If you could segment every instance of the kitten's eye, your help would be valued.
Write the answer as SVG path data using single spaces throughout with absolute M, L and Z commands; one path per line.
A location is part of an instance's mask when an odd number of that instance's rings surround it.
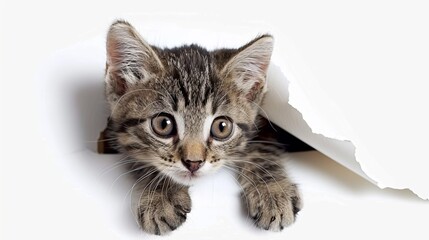
M 176 131 L 175 123 L 174 121 L 174 117 L 169 114 L 165 113 L 161 113 L 156 116 L 152 118 L 151 123 L 152 128 L 155 133 L 162 137 L 170 137 L 174 135 L 175 135 Z
M 233 124 L 230 118 L 222 116 L 223 117 L 219 117 L 214 120 L 211 127 L 211 136 L 217 140 L 225 140 L 231 135 L 233 128 Z

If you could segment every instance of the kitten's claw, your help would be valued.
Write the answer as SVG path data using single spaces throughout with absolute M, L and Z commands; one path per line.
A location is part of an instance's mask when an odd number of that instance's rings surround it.
M 297 214 L 302 209 L 302 202 L 295 184 L 291 184 L 285 187 L 279 187 L 279 183 L 268 183 L 267 185 L 258 187 L 258 190 L 248 191 L 243 193 L 243 197 L 244 203 L 248 208 L 249 213 L 254 222 L 257 227 L 267 230 L 276 231 L 280 231 L 294 222 Z
M 185 222 L 187 214 L 191 209 L 191 200 L 187 191 L 172 192 L 167 196 L 160 194 L 155 194 L 149 199 L 142 199 L 138 208 L 138 221 L 142 229 L 146 232 L 157 235 L 164 235 L 174 230 L 180 226 Z

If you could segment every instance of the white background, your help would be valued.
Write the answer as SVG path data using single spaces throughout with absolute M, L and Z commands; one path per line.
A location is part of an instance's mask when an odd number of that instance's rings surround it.
M 86 56 L 74 66 L 67 65 L 69 59 L 54 63 L 55 56 L 70 52 L 66 47 L 104 35 L 109 24 L 116 18 L 137 19 L 143 14 L 177 14 L 189 17 L 198 16 L 215 25 L 220 21 L 273 24 L 286 30 L 294 52 L 299 54 L 297 72 L 307 69 L 335 102 L 363 143 L 372 142 L 368 148 L 380 145 L 376 158 L 393 164 L 395 169 L 384 169 L 405 185 L 427 180 L 428 171 L 426 147 L 428 132 L 426 82 L 428 78 L 428 10 L 423 1 L 360 1 L 354 4 L 346 4 L 342 1 L 306 1 L 277 3 L 214 1 L 209 4 L 198 1 L 163 2 L 159 1 L 146 3 L 140 1 L 111 4 L 80 1 L 61 3 L 54 1 L 16 1 L 9 3 L 1 1 L 1 75 L 1 146 L 1 224 L 0 231 L 4 239 L 27 239 L 31 238 L 58 239 L 143 239 L 150 238 L 140 233 L 133 221 L 124 198 L 131 184 L 122 178 L 113 183 L 121 173 L 120 169 L 104 172 L 119 156 L 101 156 L 94 153 L 93 143 L 103 122 L 103 100 L 96 84 L 86 90 L 73 83 L 68 89 L 54 81 L 51 85 L 37 81 L 55 76 L 82 76 L 92 78 L 103 74 L 103 46 L 100 44 L 100 55 Z M 175 239 L 211 239 L 245 237 L 251 239 L 307 239 L 311 237 L 338 239 L 348 238 L 357 239 L 365 237 L 427 239 L 428 203 L 418 198 L 409 191 L 381 190 L 317 153 L 292 154 L 288 159 L 289 171 L 303 189 L 305 207 L 295 225 L 279 233 L 267 233 L 254 230 L 241 214 L 238 204 L 238 188 L 228 173 L 221 172 L 192 189 L 193 209 L 184 226 L 168 237 Z M 88 72 L 78 72 L 84 64 L 101 66 Z M 43 76 L 43 70 L 50 67 L 57 71 L 53 76 Z M 380 136 L 389 136 L 390 141 L 381 141 Z M 76 52 L 72 59 L 78 59 L 82 52 Z M 73 132 L 77 126 L 83 126 L 79 133 Z M 69 99 L 69 93 L 81 93 Z M 52 109 L 62 114 L 52 116 Z M 65 101 L 55 102 L 64 96 Z M 84 44 L 77 49 L 86 49 Z M 87 116 L 79 119 L 78 114 Z

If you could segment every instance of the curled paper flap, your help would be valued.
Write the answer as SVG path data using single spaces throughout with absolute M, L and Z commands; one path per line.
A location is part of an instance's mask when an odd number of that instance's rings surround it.
M 421 91 L 422 83 L 411 80 L 410 84 L 400 84 L 401 80 L 387 72 L 385 78 L 375 78 L 371 76 L 357 80 L 352 74 L 368 71 L 380 75 L 379 71 L 375 73 L 364 64 L 355 66 L 343 80 L 334 75 L 318 76 L 313 75 L 312 67 L 316 64 L 329 67 L 336 64 L 340 65 L 337 59 L 332 59 L 333 63 L 317 62 L 303 59 L 296 46 L 288 40 L 295 37 L 282 30 L 278 30 L 276 36 L 276 48 L 273 60 L 273 65 L 269 77 L 269 90 L 264 107 L 270 119 L 305 142 L 344 166 L 382 188 L 409 189 L 423 199 L 429 199 L 429 176 L 427 172 L 425 147 L 422 141 L 429 132 L 424 120 L 427 116 L 419 98 L 423 99 Z M 402 88 L 415 94 L 419 97 L 407 96 L 403 97 Z M 386 66 L 393 68 L 396 64 L 389 62 L 392 66 Z M 350 83 L 354 88 L 347 87 Z

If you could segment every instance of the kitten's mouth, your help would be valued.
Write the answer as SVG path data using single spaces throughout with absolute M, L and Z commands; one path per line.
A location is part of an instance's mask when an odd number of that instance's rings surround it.
M 200 177 L 201 174 L 200 174 L 197 172 L 183 171 L 185 172 L 180 173 L 179 176 L 184 178 L 187 179 L 194 179 Z
M 191 185 L 195 182 L 194 181 L 201 178 L 202 174 L 198 172 L 183 171 L 181 172 L 177 172 L 174 176 L 173 178 L 178 182 L 187 185 Z

